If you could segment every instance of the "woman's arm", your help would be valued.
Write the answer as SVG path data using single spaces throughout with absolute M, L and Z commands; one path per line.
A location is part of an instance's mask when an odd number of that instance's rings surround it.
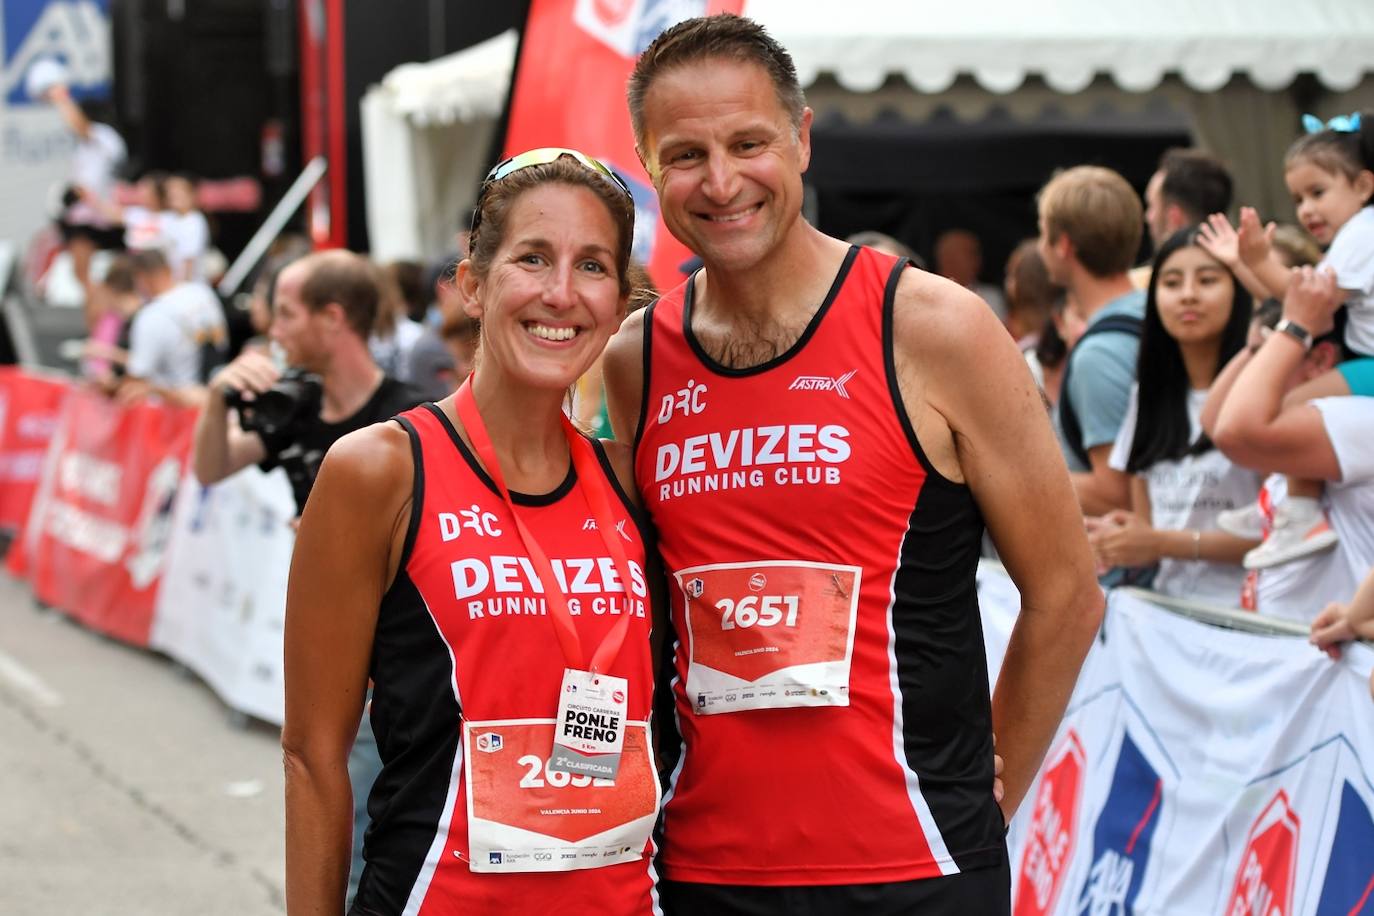
M 286 895 L 289 916 L 342 914 L 351 853 L 353 809 L 346 759 L 357 732 L 367 686 L 369 662 L 380 601 L 395 574 L 410 514 L 413 467 L 407 434 L 390 422 L 361 430 L 340 439 L 328 452 L 302 517 L 290 571 L 285 628 L 286 717 L 282 733 L 286 796 Z
M 1340 466 L 1319 412 L 1308 403 L 1283 409 L 1283 399 L 1304 356 L 1303 346 L 1287 333 L 1273 333 L 1242 368 L 1217 416 L 1213 439 L 1218 448 L 1235 463 L 1255 470 L 1328 480 L 1340 480 Z M 1330 303 L 1335 295 L 1335 280 L 1330 274 L 1305 268 L 1298 269 L 1284 304 L 1284 316 L 1314 334 L 1322 333 L 1329 327 Z
M 1140 476 L 1133 476 L 1131 486 L 1133 512 L 1110 512 L 1093 537 L 1093 545 L 1100 562 L 1105 566 L 1147 566 L 1166 558 L 1239 564 L 1246 553 L 1260 542 L 1238 538 L 1220 530 L 1178 529 L 1159 529 L 1152 527 L 1147 480 Z

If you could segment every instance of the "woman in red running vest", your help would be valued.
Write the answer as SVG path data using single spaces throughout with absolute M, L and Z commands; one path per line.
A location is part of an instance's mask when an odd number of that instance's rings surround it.
M 383 768 L 370 794 L 364 871 L 349 913 L 359 915 L 597 912 L 607 916 L 654 913 L 657 904 L 649 836 L 660 800 L 648 728 L 652 675 L 644 526 L 633 503 L 629 450 L 589 439 L 572 429 L 561 408 L 568 390 L 600 353 L 625 314 L 634 207 L 624 183 L 600 163 L 572 150 L 534 150 L 497 165 L 483 186 L 473 220 L 471 255 L 458 269 L 456 284 L 467 313 L 482 324 L 477 371 L 455 394 L 341 439 L 328 454 L 302 518 L 289 586 L 285 634 L 286 692 L 287 901 L 289 913 L 343 913 L 350 844 L 351 805 L 346 760 L 370 678 L 374 685 L 370 712 Z

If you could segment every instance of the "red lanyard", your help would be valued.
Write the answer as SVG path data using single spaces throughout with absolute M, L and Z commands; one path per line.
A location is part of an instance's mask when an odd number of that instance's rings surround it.
M 624 645 L 631 619 L 630 599 L 633 595 L 628 559 L 612 514 L 601 468 L 591 443 L 575 430 L 566 416 L 560 415 L 579 485 L 591 509 L 599 532 L 616 565 L 627 598 L 624 612 L 594 652 L 589 666 L 582 668 L 585 655 L 566 597 L 560 588 L 546 553 L 525 524 L 511 499 L 494 449 L 471 390 L 471 374 L 457 392 L 455 398 L 456 411 L 477 453 L 507 506 L 527 553 L 543 585 L 551 621 L 566 660 L 570 666 L 595 673 L 606 673 Z

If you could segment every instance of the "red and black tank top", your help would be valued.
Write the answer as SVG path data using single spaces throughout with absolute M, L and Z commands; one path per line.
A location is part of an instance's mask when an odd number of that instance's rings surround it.
M 633 806 L 652 825 L 659 796 L 646 730 L 651 698 L 650 612 L 644 575 L 645 539 L 643 518 L 622 492 L 600 444 L 592 442 L 628 559 L 632 582 L 622 583 L 573 467 L 557 490 L 541 496 L 510 494 L 521 518 L 547 554 L 584 646 L 597 646 L 621 615 L 633 616 L 622 650 L 605 673 L 628 679 L 626 753 L 615 786 L 546 769 L 566 661 L 553 630 L 541 582 L 499 491 L 441 410 L 429 403 L 397 417 L 410 439 L 415 467 L 412 517 L 398 573 L 379 610 L 370 671 L 374 683 L 371 716 L 383 767 L 369 798 L 364 869 L 353 914 L 525 913 L 546 916 L 550 909 L 644 915 L 653 912 L 654 879 L 646 827 L 636 848 L 606 845 Z M 618 863 L 588 867 L 578 859 Z M 643 753 L 631 761 L 631 738 Z M 485 836 L 475 862 L 479 825 Z M 517 872 L 485 873 L 504 866 Z
M 905 262 L 857 247 L 850 250 L 822 306 L 792 349 L 759 366 L 738 370 L 715 363 L 692 335 L 693 281 L 655 302 L 645 320 L 645 397 L 636 442 L 636 480 L 656 529 L 668 579 L 675 642 L 673 691 L 680 742 L 666 797 L 660 862 L 665 878 L 696 882 L 769 885 L 871 883 L 921 879 L 1000 863 L 1005 830 L 994 798 L 989 684 L 974 582 L 983 523 L 968 489 L 939 475 L 922 452 L 899 396 L 893 361 L 893 299 Z

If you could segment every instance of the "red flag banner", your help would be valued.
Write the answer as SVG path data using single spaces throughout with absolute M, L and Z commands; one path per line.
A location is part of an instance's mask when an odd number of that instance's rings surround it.
M 37 599 L 71 614 L 87 626 L 135 645 L 147 645 L 168 538 L 172 527 L 172 507 L 190 449 L 196 412 L 147 402 L 123 408 L 94 392 L 74 390 L 63 404 L 24 536 L 29 576 Z
M 12 366 L 0 367 L 0 528 L 18 532 L 23 528 L 63 401 L 72 385 L 62 378 L 37 376 Z
M 633 193 L 637 210 L 634 256 L 647 266 L 656 284 L 667 290 L 682 280 L 679 267 L 691 253 L 668 233 L 661 220 L 656 194 L 636 155 L 625 96 L 626 81 L 640 52 L 663 30 L 687 18 L 721 12 L 741 12 L 744 0 L 532 0 L 514 83 L 505 156 L 535 147 L 558 146 L 576 148 L 607 163 L 626 180 Z

